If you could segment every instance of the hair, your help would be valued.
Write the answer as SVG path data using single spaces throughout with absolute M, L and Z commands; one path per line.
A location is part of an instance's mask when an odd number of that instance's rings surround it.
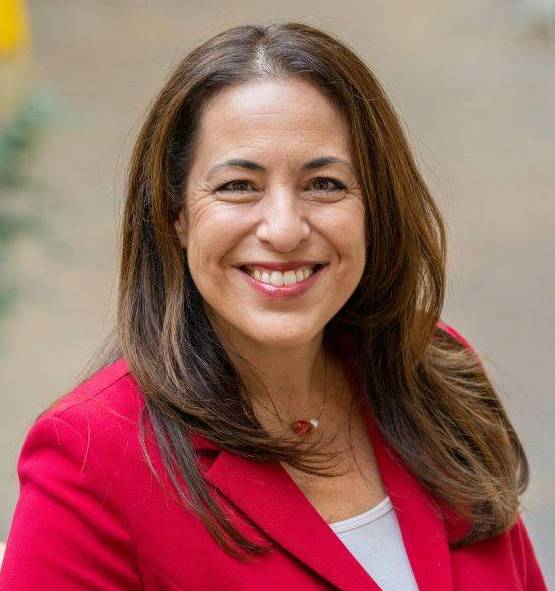
M 265 462 L 283 462 L 309 473 L 323 473 L 317 449 L 269 435 L 260 425 L 244 392 L 244 383 L 203 310 L 203 300 L 192 279 L 174 224 L 184 204 L 184 189 L 206 100 L 223 88 L 259 79 L 286 80 L 301 77 L 314 83 L 342 113 L 350 132 L 352 154 L 365 201 L 366 263 L 362 278 L 350 298 L 324 328 L 324 338 L 348 335 L 354 346 L 361 387 L 381 433 L 428 492 L 467 518 L 471 526 L 462 538 L 448 541 L 454 548 L 505 532 L 518 518 L 519 495 L 528 487 L 529 471 L 526 455 L 495 390 L 476 354 L 438 326 L 444 299 L 446 276 L 446 233 L 443 219 L 418 169 L 397 116 L 378 80 L 350 48 L 329 34 L 303 23 L 282 23 L 263 26 L 248 25 L 227 29 L 191 51 L 175 68 L 151 106 L 140 131 L 131 157 L 122 225 L 117 324 L 99 367 L 123 355 L 145 398 L 145 417 L 151 422 L 164 465 L 181 500 L 199 515 L 210 532 L 226 551 L 237 557 L 267 551 L 233 528 L 204 481 L 190 435 L 200 433 L 218 446 L 241 456 Z

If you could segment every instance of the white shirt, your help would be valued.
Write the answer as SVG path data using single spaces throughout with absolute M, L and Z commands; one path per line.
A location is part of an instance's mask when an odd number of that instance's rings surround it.
M 368 511 L 350 518 L 337 522 L 328 524 L 383 591 L 418 591 L 418 589 L 404 545 L 396 514 L 388 496 L 383 501 Z

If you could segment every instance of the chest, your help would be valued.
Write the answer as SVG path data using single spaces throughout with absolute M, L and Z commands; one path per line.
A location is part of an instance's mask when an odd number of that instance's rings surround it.
M 125 464 L 118 464 L 113 481 L 117 482 L 117 492 L 111 485 L 105 494 L 114 498 L 105 505 L 121 507 L 132 538 L 132 555 L 123 554 L 128 543 L 109 549 L 113 556 L 121 555 L 121 560 L 135 562 L 144 591 L 189 591 L 205 589 L 233 591 L 277 590 L 282 589 L 372 591 L 381 591 L 325 521 L 341 520 L 339 510 L 361 512 L 377 500 L 364 492 L 369 481 L 380 487 L 383 479 L 399 520 L 402 536 L 420 591 L 523 591 L 508 538 L 504 537 L 458 550 L 448 548 L 443 523 L 418 484 L 374 434 L 370 447 L 354 425 L 351 442 L 355 452 L 349 461 L 362 465 L 363 476 L 353 470 L 335 478 L 319 477 L 312 479 L 286 472 L 281 466 L 253 461 L 224 450 L 207 454 L 206 480 L 214 497 L 241 533 L 253 541 L 272 542 L 273 552 L 246 561 L 229 556 L 214 539 L 197 515 L 182 505 L 167 486 L 153 477 L 137 444 L 129 446 Z M 351 497 L 359 494 L 365 504 L 362 508 L 354 505 Z M 342 440 L 339 449 L 350 449 Z M 346 470 L 350 464 L 347 458 L 342 466 Z
M 195 516 L 179 507 L 164 493 L 158 493 L 155 483 L 138 491 L 147 478 L 136 481 L 126 504 L 129 509 L 130 525 L 136 535 L 138 566 L 144 590 L 167 590 L 221 589 L 244 591 L 290 589 L 321 591 L 325 589 L 347 589 L 353 591 L 381 591 L 318 513 L 327 511 L 322 493 L 327 494 L 323 484 L 313 484 L 314 500 L 319 511 L 311 511 L 306 495 L 297 494 L 279 471 L 270 470 L 223 452 L 210 472 L 210 480 L 222 494 L 220 498 L 236 517 L 235 523 L 244 535 L 277 543 L 274 552 L 245 562 L 231 557 L 222 550 Z M 410 559 L 419 587 L 423 591 L 499 591 L 522 591 L 509 549 L 503 539 L 481 546 L 450 552 L 446 545 L 441 525 L 425 504 L 414 504 L 414 495 L 392 494 Z
M 334 476 L 308 474 L 285 465 L 285 469 L 309 502 L 328 523 L 343 520 L 366 511 L 378 504 L 386 497 L 387 493 L 381 477 L 367 429 L 361 416 L 352 412 L 349 421 L 349 428 L 340 432 L 348 435 L 336 437 L 335 441 L 327 447 L 326 451 L 330 451 L 335 459 Z

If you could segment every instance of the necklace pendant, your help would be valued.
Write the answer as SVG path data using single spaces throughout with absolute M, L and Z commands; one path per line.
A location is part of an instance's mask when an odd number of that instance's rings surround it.
M 319 419 L 315 418 L 310 418 L 309 421 L 313 428 L 313 429 L 317 429 L 318 428 L 320 423 Z
M 293 431 L 300 434 L 305 435 L 309 434 L 319 427 L 319 420 L 316 418 L 312 418 L 307 420 L 303 419 L 297 421 L 293 423 L 292 427 Z

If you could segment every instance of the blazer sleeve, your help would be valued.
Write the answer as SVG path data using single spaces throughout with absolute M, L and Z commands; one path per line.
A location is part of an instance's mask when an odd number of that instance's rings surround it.
M 545 581 L 531 541 L 522 517 L 519 516 L 518 520 L 511 530 L 510 534 L 513 551 L 523 586 L 524 591 L 549 591 Z
M 516 565 L 525 591 L 548 591 L 546 584 L 544 579 L 529 536 L 523 520 L 520 515 L 517 522 L 510 530 L 510 536 L 513 554 L 515 558 Z M 474 354 L 481 364 L 481 361 L 476 351 L 464 337 L 453 327 L 440 321 L 439 327 L 444 330 L 457 340 Z
M 7 542 L 0 578 L 0 591 L 128 591 L 141 589 L 132 539 L 112 482 L 106 470 L 87 443 L 87 436 L 65 419 L 50 413 L 38 419 L 28 432 L 18 462 L 20 492 Z

